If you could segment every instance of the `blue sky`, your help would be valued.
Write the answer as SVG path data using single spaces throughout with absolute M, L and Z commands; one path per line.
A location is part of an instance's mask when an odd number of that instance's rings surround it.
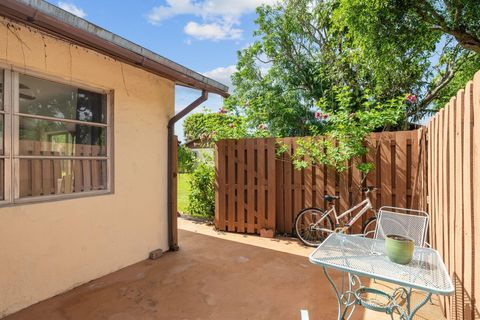
M 126 38 L 174 61 L 223 83 L 231 87 L 230 76 L 234 71 L 237 58 L 237 51 L 247 46 L 253 41 L 252 34 L 255 27 L 254 21 L 256 16 L 255 9 L 260 4 L 273 2 L 273 0 L 144 0 L 140 1 L 130 0 L 79 0 L 53 1 L 48 1 L 99 26 Z M 177 87 L 176 100 L 176 111 L 180 110 L 199 96 L 199 91 Z M 199 111 L 205 106 L 215 111 L 224 104 L 222 98 L 216 95 L 211 94 L 208 101 L 196 109 Z M 180 138 L 184 137 L 180 122 L 175 129 Z

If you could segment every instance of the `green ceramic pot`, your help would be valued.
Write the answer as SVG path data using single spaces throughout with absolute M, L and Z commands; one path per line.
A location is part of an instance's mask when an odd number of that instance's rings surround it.
M 387 235 L 385 239 L 385 249 L 387 255 L 391 261 L 400 264 L 408 264 L 412 260 L 414 248 L 414 241 L 410 238 L 398 235 Z

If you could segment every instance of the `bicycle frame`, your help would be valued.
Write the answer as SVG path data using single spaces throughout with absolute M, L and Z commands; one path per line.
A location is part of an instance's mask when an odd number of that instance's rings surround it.
M 349 209 L 338 215 L 334 204 L 332 204 L 330 209 L 325 212 L 323 216 L 333 214 L 337 228 L 337 230 L 339 226 L 341 231 L 345 231 L 352 225 L 362 216 L 369 210 L 373 209 L 372 204 L 367 194 L 366 199 Z M 363 208 L 344 225 L 340 227 L 340 219 L 348 215 L 359 208 Z M 317 224 L 321 222 L 322 218 L 313 226 L 317 228 Z

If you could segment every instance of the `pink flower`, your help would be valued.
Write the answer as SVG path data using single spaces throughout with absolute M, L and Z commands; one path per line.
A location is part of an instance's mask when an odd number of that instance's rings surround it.
M 267 128 L 267 126 L 266 125 L 262 123 L 263 124 L 261 124 L 257 127 L 261 130 L 266 130 Z
M 320 112 L 316 111 L 318 112 L 315 112 L 315 117 L 316 119 L 320 119 L 325 116 Z
M 323 117 L 323 119 L 326 119 L 324 120 L 328 119 L 329 115 L 328 114 L 324 114 Z
M 410 95 L 407 95 L 406 99 L 409 103 L 413 104 L 416 103 L 417 99 L 418 98 L 414 95 L 412 94 L 408 94 Z
M 234 124 L 232 123 L 231 122 L 228 126 L 231 128 L 234 128 Z

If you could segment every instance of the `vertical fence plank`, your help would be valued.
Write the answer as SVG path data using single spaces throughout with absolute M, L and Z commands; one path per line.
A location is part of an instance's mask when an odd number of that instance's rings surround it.
M 37 196 L 41 195 L 42 191 L 42 175 L 41 160 L 34 159 L 33 161 L 32 159 L 32 196 Z M 35 155 L 39 155 L 41 150 L 41 146 L 39 141 L 34 141 L 33 144 L 33 154 Z
M 235 158 L 234 154 L 235 150 L 235 140 L 228 139 L 226 143 L 227 151 L 227 202 L 228 210 L 227 208 L 228 221 L 227 225 L 228 231 L 235 231 L 235 170 Z
M 245 232 L 245 171 L 245 141 L 246 140 L 242 139 L 237 141 L 237 160 L 238 158 L 237 167 L 237 182 L 236 186 L 237 194 L 237 232 Z
M 472 256 L 474 255 L 473 238 L 475 233 L 473 226 L 474 221 L 472 192 L 473 188 L 473 127 L 474 123 L 473 118 L 473 82 L 469 81 L 466 86 L 465 93 L 464 121 L 463 142 L 464 149 L 463 166 L 463 184 L 462 188 L 463 192 L 464 218 L 463 224 L 465 241 L 464 244 L 464 263 L 462 272 L 464 276 L 464 286 L 465 290 L 464 299 L 464 306 L 465 304 L 464 315 L 465 319 L 474 319 L 474 299 L 473 301 L 474 287 L 473 264 Z
M 219 140 L 215 145 L 215 224 L 217 228 L 223 231 L 225 230 L 225 211 L 226 213 L 225 202 L 225 150 L 224 146 L 225 142 L 224 140 Z
M 325 182 L 325 171 L 326 173 L 325 165 L 321 164 L 317 164 L 315 168 L 315 207 L 322 209 L 324 209 Z
M 257 209 L 256 213 L 257 223 L 257 230 L 259 230 L 266 227 L 265 222 L 265 216 L 266 212 L 265 207 L 265 191 L 266 187 L 265 174 L 266 170 L 265 165 L 266 161 L 265 154 L 265 139 L 257 139 L 257 162 L 256 160 L 257 166 Z
M 315 170 L 315 203 L 315 207 L 322 209 L 324 209 L 325 182 L 325 175 L 326 169 L 324 164 L 318 164 L 316 165 Z M 322 138 L 317 138 L 320 139 L 324 139 Z
M 286 232 L 291 232 L 293 230 L 292 219 L 293 214 L 292 195 L 292 164 L 290 155 L 286 155 L 284 165 L 284 200 L 285 198 L 284 205 L 284 224 Z M 289 152 L 287 153 L 291 154 L 292 150 L 292 138 L 287 138 L 283 141 L 287 145 Z
M 395 154 L 396 158 L 396 175 L 395 198 L 396 202 L 395 205 L 402 208 L 407 207 L 407 151 L 407 146 L 406 139 L 405 135 L 398 135 L 396 138 L 396 150 Z
M 442 215 L 442 233 L 446 238 L 442 241 L 443 243 L 445 259 L 444 260 L 447 266 L 449 267 L 450 261 L 450 244 L 449 239 L 450 237 L 449 230 L 450 220 L 449 222 L 450 202 L 449 192 L 450 188 L 449 169 L 450 164 L 449 151 L 450 144 L 448 143 L 450 134 L 448 133 L 452 129 L 449 124 L 450 116 L 450 108 L 447 107 L 441 111 L 442 121 L 437 129 L 439 135 L 441 135 L 441 139 L 438 146 L 441 153 L 440 172 L 439 186 L 440 191 L 439 195 L 440 211 Z M 445 309 L 450 311 L 450 306 L 451 300 L 449 296 L 445 300 Z M 447 318 L 451 316 L 447 313 Z
M 391 160 L 391 148 L 390 133 L 383 133 L 380 139 L 380 168 L 381 180 L 382 184 L 381 187 L 381 200 L 383 205 L 389 206 L 393 205 L 392 200 L 392 176 L 391 178 L 392 169 L 389 164 Z
M 432 208 L 431 204 L 433 201 L 433 191 L 428 199 L 428 210 L 430 213 L 430 217 L 429 240 L 431 245 L 436 247 L 436 240 L 435 240 L 437 221 L 436 214 L 430 209 Z M 427 134 L 428 146 L 427 144 L 428 149 L 427 156 L 432 157 L 433 153 L 431 137 L 429 136 L 433 129 L 435 117 L 428 122 L 427 127 Z M 433 170 L 432 166 L 428 166 L 428 174 L 427 172 L 428 179 L 427 183 L 430 189 L 432 185 L 432 180 Z M 429 158 L 428 161 L 431 163 Z
M 372 164 L 376 167 L 367 174 L 366 183 L 367 186 L 373 186 L 377 188 L 381 188 L 377 183 L 377 173 L 379 169 L 376 165 L 376 161 L 378 150 L 378 141 L 376 138 L 377 137 L 367 140 L 367 159 L 366 157 L 367 162 Z M 375 209 L 377 209 L 377 194 L 382 191 L 378 189 L 378 191 L 371 193 L 370 196 L 371 201 Z
M 276 231 L 276 168 L 275 170 L 276 159 L 275 145 L 276 145 L 275 139 L 267 139 L 267 176 L 267 202 L 266 207 L 268 219 L 267 220 L 267 227 Z
M 278 155 L 275 161 L 276 190 L 276 228 L 279 233 L 286 233 L 285 224 L 285 219 L 284 196 L 284 192 L 285 185 L 284 178 L 285 178 L 284 174 L 285 156 L 286 158 L 285 152 L 284 154 Z M 278 139 L 278 144 L 284 144 L 284 139 Z M 277 141 L 274 141 L 275 145 L 276 145 Z
M 336 208 L 340 210 L 339 212 L 343 212 L 347 210 L 350 206 L 349 200 L 350 198 L 349 181 L 348 176 L 349 178 L 349 173 L 351 173 L 351 168 L 348 168 L 348 169 L 342 172 L 338 173 L 338 191 L 336 187 L 334 192 L 333 195 L 334 195 L 338 192 L 340 195 L 339 203 L 339 207 Z
M 464 247 L 463 240 L 463 125 L 464 103 L 464 89 L 459 90 L 456 98 L 455 111 L 455 174 L 454 172 L 455 180 L 455 220 L 454 228 L 455 240 L 455 249 L 454 282 L 457 289 L 455 296 L 456 306 L 455 315 L 455 319 L 464 319 L 463 312 L 463 271 L 463 251 Z
M 53 160 L 47 159 L 43 159 L 45 160 L 41 160 L 42 174 L 43 179 L 42 180 L 42 193 L 43 195 L 47 195 L 51 194 L 51 189 L 53 185 L 53 176 L 51 170 L 51 161 Z
M 83 177 L 82 168 L 83 170 L 82 161 L 83 160 L 73 160 L 74 172 L 74 178 L 73 176 L 74 182 L 74 192 L 79 192 L 83 191 L 83 180 L 82 182 Z M 79 156 L 83 155 L 83 145 L 80 144 L 75 146 L 75 153 L 78 157 Z
M 246 139 L 247 163 L 247 209 L 247 233 L 255 233 L 255 212 L 254 214 L 255 206 L 255 174 L 256 174 L 255 170 L 255 166 L 254 159 L 255 161 L 254 152 L 254 139 Z
M 312 207 L 313 205 L 313 168 L 314 167 L 310 166 L 304 169 L 304 191 L 305 207 Z
M 303 185 L 302 180 L 303 170 L 300 170 L 293 168 L 293 195 L 294 193 L 293 200 L 293 211 L 290 219 L 291 219 L 293 225 L 293 223 L 295 218 L 302 209 L 303 208 L 302 193 Z M 294 153 L 298 146 L 297 143 L 297 139 L 292 139 L 292 153 L 293 151 Z
M 449 269 L 452 280 L 454 279 L 455 257 L 455 252 L 456 248 L 455 243 L 455 208 L 456 202 L 455 175 L 454 177 L 456 161 L 455 148 L 455 130 L 456 120 L 455 122 L 456 114 L 455 109 L 456 101 L 456 97 L 452 97 L 448 106 L 449 112 L 448 122 L 449 128 L 448 144 L 449 148 L 448 156 L 449 160 L 448 170 L 451 175 L 449 182 L 449 190 L 448 197 L 450 198 L 449 209 L 449 252 L 450 258 L 449 265 Z M 450 302 L 452 307 L 450 314 L 450 319 L 455 314 L 456 308 L 455 299 L 450 297 Z
M 480 213 L 479 215 L 480 207 L 480 71 L 477 71 L 474 77 L 473 94 L 473 118 L 474 122 L 473 131 L 473 173 L 474 171 L 473 180 L 473 195 L 474 203 L 472 212 L 475 212 L 474 216 L 473 227 L 477 232 L 474 233 L 473 250 L 480 249 L 480 232 L 478 232 L 480 226 Z M 478 316 L 480 307 L 480 254 L 476 253 L 474 257 L 472 275 L 474 275 L 473 284 L 474 282 L 474 302 L 475 300 L 477 305 L 473 306 L 476 318 Z
M 83 183 L 83 191 L 90 191 L 91 189 L 91 166 L 92 160 L 82 160 Z M 89 145 L 83 145 L 83 155 L 86 156 L 90 156 L 91 154 L 91 146 Z
M 326 194 L 331 195 L 336 195 L 336 171 L 332 168 L 330 166 L 326 166 L 326 172 L 325 170 L 326 176 L 326 184 L 325 191 L 326 189 Z M 329 209 L 326 207 L 325 205 L 325 209 Z

